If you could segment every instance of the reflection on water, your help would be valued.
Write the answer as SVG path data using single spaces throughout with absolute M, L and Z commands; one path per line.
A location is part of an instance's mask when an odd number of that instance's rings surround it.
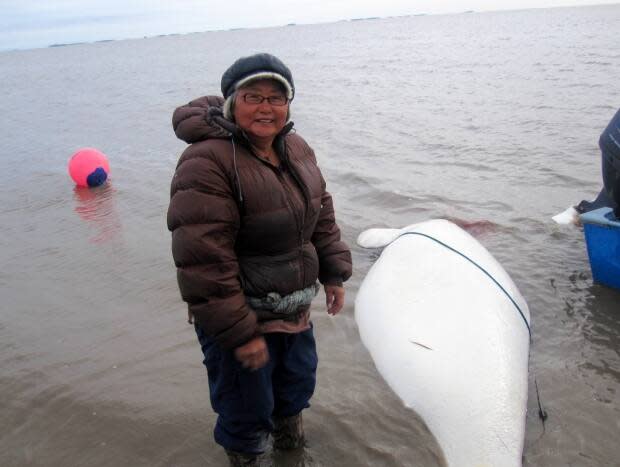
M 117 210 L 115 204 L 115 190 L 109 181 L 102 186 L 93 188 L 76 186 L 74 189 L 75 211 L 81 219 L 95 227 L 96 234 L 89 239 L 94 243 L 104 243 L 118 237 L 122 230 L 122 224 Z

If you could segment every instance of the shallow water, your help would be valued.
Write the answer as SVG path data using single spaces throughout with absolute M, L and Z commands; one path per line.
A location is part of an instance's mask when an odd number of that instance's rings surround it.
M 533 322 L 529 402 L 524 466 L 618 466 L 620 426 L 619 292 L 592 283 L 581 228 L 555 226 L 550 217 L 582 199 L 594 198 L 601 185 L 598 137 L 619 105 L 620 6 L 476 14 L 415 17 L 187 35 L 0 53 L 0 109 L 5 116 L 0 141 L 1 212 L 0 241 L 2 308 L 0 319 L 0 417 L 5 428 L 0 434 L 0 466 L 225 465 L 225 457 L 210 437 L 213 421 L 200 351 L 179 297 L 165 222 L 170 177 L 184 144 L 173 137 L 170 121 L 173 108 L 196 97 L 218 92 L 221 73 L 236 57 L 263 49 L 279 55 L 293 70 L 298 93 L 292 107 L 297 129 L 314 148 L 335 200 L 341 228 L 354 253 L 355 274 L 347 286 L 348 307 L 336 319 L 326 316 L 319 296 L 313 312 L 320 357 L 319 385 L 306 419 L 309 444 L 305 459 L 277 458 L 279 465 L 441 466 L 441 452 L 422 422 L 396 398 L 379 376 L 357 333 L 352 306 L 360 282 L 378 253 L 353 246 L 357 233 L 370 226 L 402 226 L 434 217 L 493 222 L 477 236 L 511 274 L 529 304 Z M 81 146 L 94 146 L 109 155 L 113 173 L 108 186 L 93 191 L 74 189 L 66 173 L 67 158 Z M 535 377 L 549 417 L 544 428 L 537 416 Z

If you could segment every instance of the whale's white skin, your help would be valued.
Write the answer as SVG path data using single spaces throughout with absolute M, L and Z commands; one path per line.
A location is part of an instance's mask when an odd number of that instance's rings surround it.
M 579 225 L 579 212 L 572 206 L 552 217 L 552 218 L 557 224 L 564 225 Z
M 359 235 L 358 244 L 367 248 L 387 245 L 364 279 L 355 301 L 355 315 L 361 337 L 382 376 L 404 403 L 422 417 L 442 448 L 448 465 L 455 467 L 485 466 L 494 467 L 521 466 L 527 405 L 529 333 L 524 319 L 510 300 L 492 280 L 463 257 L 427 238 L 416 235 L 399 236 L 405 232 L 417 232 L 429 235 L 466 255 L 487 271 L 509 294 L 521 310 L 529 325 L 530 316 L 527 304 L 506 272 L 484 247 L 462 229 L 445 220 L 432 220 L 400 229 L 371 229 Z

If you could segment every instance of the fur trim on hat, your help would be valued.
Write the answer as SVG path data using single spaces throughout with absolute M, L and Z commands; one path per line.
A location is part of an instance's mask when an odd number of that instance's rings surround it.
M 232 93 L 229 97 L 225 99 L 222 109 L 223 117 L 228 120 L 230 121 L 234 121 L 233 112 L 233 107 L 234 101 L 236 98 L 236 92 Z
M 284 86 L 286 93 L 287 99 L 292 100 L 293 96 L 293 90 L 291 85 L 285 77 L 279 74 L 274 72 L 269 72 L 261 71 L 247 76 L 238 81 L 235 85 L 235 90 L 238 90 L 245 86 L 251 82 L 261 80 L 274 80 L 278 82 Z

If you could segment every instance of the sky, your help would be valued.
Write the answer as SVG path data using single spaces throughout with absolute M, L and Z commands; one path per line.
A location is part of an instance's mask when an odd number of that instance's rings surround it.
M 397 16 L 422 13 L 431 14 L 457 13 L 465 11 L 485 11 L 619 3 L 619 0 L 404 0 L 224 0 L 19 0 L 0 0 L 0 51 L 5 50 L 44 47 L 51 45 L 111 39 L 132 38 L 165 34 L 253 27 L 277 26 L 291 23 L 302 24 L 326 22 L 355 18 Z

